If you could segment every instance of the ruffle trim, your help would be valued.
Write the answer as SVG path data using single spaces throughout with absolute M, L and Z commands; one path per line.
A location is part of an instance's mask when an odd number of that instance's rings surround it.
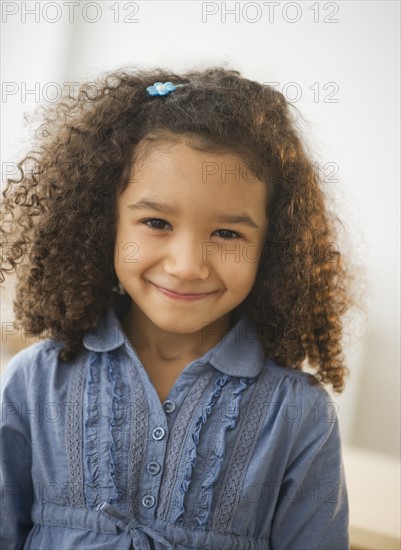
M 223 388 L 231 377 L 227 375 L 224 375 L 217 380 L 213 386 L 211 394 L 207 402 L 203 404 L 201 412 L 195 423 L 195 427 L 193 432 L 191 435 L 191 442 L 188 451 L 187 465 L 185 471 L 183 480 L 179 488 L 179 496 L 175 505 L 175 509 L 172 513 L 171 521 L 174 523 L 179 522 L 180 517 L 185 513 L 184 499 L 190 485 L 192 473 L 197 459 L 197 447 L 199 443 L 201 431 L 218 399 L 221 394 Z
M 200 527 L 205 526 L 209 518 L 211 512 L 213 497 L 214 485 L 220 474 L 224 458 L 225 450 L 225 441 L 226 431 L 234 429 L 237 424 L 240 408 L 240 404 L 242 393 L 249 385 L 253 383 L 253 379 L 245 378 L 240 378 L 236 387 L 233 392 L 228 406 L 226 406 L 223 417 L 211 448 L 211 453 L 208 459 L 208 466 L 206 476 L 201 486 L 197 509 L 194 515 L 193 521 Z

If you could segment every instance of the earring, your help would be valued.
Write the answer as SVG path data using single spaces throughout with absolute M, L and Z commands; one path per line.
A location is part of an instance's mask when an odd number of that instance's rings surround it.
M 118 293 L 122 295 L 126 294 L 126 292 L 121 282 L 119 280 L 118 285 Z
M 117 293 L 121 295 L 127 294 L 123 286 L 119 280 L 118 283 L 118 284 L 112 288 L 113 292 Z

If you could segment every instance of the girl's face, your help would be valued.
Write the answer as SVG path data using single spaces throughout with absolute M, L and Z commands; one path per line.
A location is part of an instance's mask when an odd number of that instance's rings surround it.
M 252 174 L 244 160 L 234 154 L 203 152 L 181 143 L 154 146 L 145 156 L 139 155 L 132 169 L 129 184 L 117 201 L 118 218 L 115 251 L 115 270 L 118 278 L 133 301 L 134 322 L 144 321 L 160 330 L 177 334 L 191 334 L 204 330 L 208 324 L 229 322 L 229 313 L 247 297 L 255 281 L 260 255 L 267 229 L 265 185 Z

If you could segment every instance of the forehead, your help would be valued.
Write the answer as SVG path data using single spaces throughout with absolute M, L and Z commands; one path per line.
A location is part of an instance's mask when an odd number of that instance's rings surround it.
M 133 159 L 129 181 L 129 188 L 136 194 L 140 193 L 146 189 L 167 195 L 179 192 L 179 196 L 193 195 L 205 193 L 212 194 L 216 198 L 227 200 L 240 198 L 246 202 L 261 201 L 266 202 L 267 196 L 266 184 L 261 177 L 261 172 L 255 162 L 248 159 L 244 154 L 224 148 L 204 148 L 187 141 L 172 141 L 159 140 L 152 142 L 140 143 L 135 152 Z

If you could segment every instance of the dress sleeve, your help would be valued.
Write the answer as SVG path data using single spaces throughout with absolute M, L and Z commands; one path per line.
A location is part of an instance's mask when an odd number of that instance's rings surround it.
M 24 368 L 27 362 L 33 358 L 29 348 L 17 354 L 8 364 L 2 377 L 1 390 L 1 409 L 2 413 L 0 427 L 0 467 L 1 511 L 0 546 L 2 550 L 22 549 L 28 534 L 32 527 L 31 512 L 33 501 L 33 485 L 31 475 L 32 455 L 29 422 L 24 417 L 30 404 L 27 399 L 27 383 Z
M 271 550 L 349 550 L 348 521 L 348 500 L 341 454 L 341 446 L 337 412 L 337 405 L 331 401 L 326 391 L 319 386 L 307 390 L 308 396 L 303 401 L 301 420 L 295 442 L 280 490 L 271 530 Z

